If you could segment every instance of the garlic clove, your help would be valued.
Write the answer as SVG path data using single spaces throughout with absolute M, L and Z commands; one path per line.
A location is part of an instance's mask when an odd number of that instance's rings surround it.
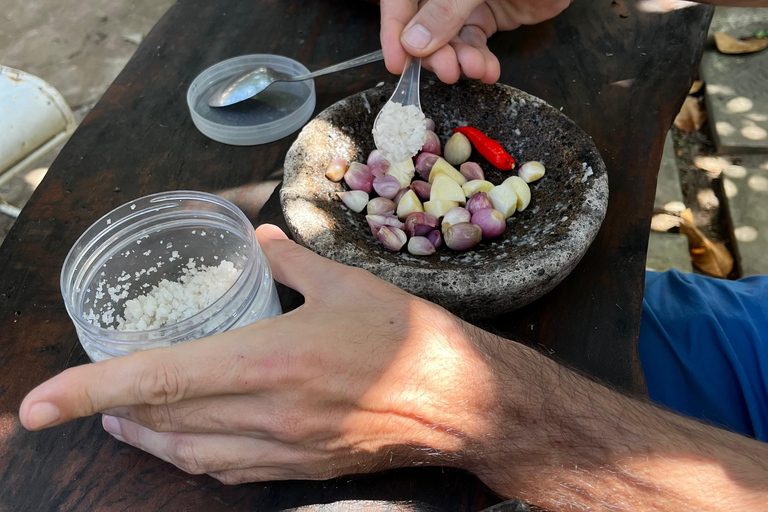
M 409 239 L 407 247 L 409 253 L 413 255 L 422 256 L 427 256 L 435 253 L 436 249 L 429 239 L 423 236 L 414 236 Z
M 476 163 L 472 162 L 466 162 L 461 165 L 459 170 L 462 175 L 468 180 L 484 180 L 485 178 L 484 173 L 480 165 Z
M 366 211 L 368 215 L 387 215 L 394 214 L 397 206 L 395 202 L 390 199 L 382 197 L 377 197 L 370 200 L 367 204 Z
M 369 196 L 365 191 L 352 190 L 354 191 L 337 192 L 338 196 L 349 209 L 357 213 L 361 212 L 366 208 Z
M 506 179 L 504 183 L 508 183 L 514 189 L 517 196 L 517 210 L 522 211 L 526 209 L 530 202 L 531 198 L 531 193 L 528 184 L 521 178 L 517 176 L 513 176 L 507 179 Z
M 425 119 L 425 124 L 426 130 L 433 131 L 434 133 L 436 127 L 435 122 L 431 119 L 427 119 L 429 118 Z
M 487 194 L 492 203 L 494 208 L 507 218 L 515 213 L 517 206 L 517 195 L 516 193 L 510 184 L 505 182 L 491 189 Z
M 482 192 L 478 192 L 468 199 L 467 203 L 466 208 L 471 214 L 473 214 L 482 209 L 492 209 L 493 205 L 491 201 L 488 197 L 486 193 Z
M 410 158 L 402 162 L 391 164 L 387 171 L 387 175 L 393 176 L 400 182 L 401 188 L 408 187 L 415 173 L 414 161 Z
M 411 183 L 411 188 L 416 194 L 418 198 L 422 201 L 428 201 L 430 197 L 431 188 L 431 184 L 426 181 L 416 180 Z
M 387 249 L 397 252 L 407 243 L 407 237 L 404 231 L 396 227 L 385 225 L 379 229 L 377 236 L 378 238 Z
M 473 180 L 469 181 L 462 186 L 462 190 L 467 198 L 471 198 L 475 194 L 481 192 L 486 193 L 490 191 L 494 186 L 491 182 L 483 180 Z
M 372 183 L 374 179 L 374 176 L 367 165 L 357 162 L 352 162 L 344 177 L 344 181 L 348 185 L 350 189 L 358 191 L 363 191 L 370 195 L 373 189 Z
M 428 182 L 433 183 L 437 176 L 441 174 L 445 175 L 455 181 L 458 185 L 463 186 L 468 180 L 445 160 L 440 157 L 434 164 L 430 172 Z
M 518 170 L 518 176 L 522 179 L 527 183 L 533 182 L 541 178 L 545 175 L 545 167 L 541 162 L 533 161 L 523 164 Z
M 459 165 L 467 161 L 471 155 L 472 149 L 471 143 L 466 136 L 460 133 L 454 133 L 445 145 L 444 157 L 447 162 L 453 165 Z
M 482 237 L 485 239 L 495 238 L 503 234 L 506 228 L 506 222 L 504 217 L 499 211 L 492 209 L 483 209 L 474 213 L 471 219 L 471 223 L 480 227 L 482 232 Z
M 459 223 L 451 226 L 445 231 L 443 238 L 446 245 L 450 248 L 457 251 L 465 251 L 477 245 L 482 239 L 482 231 L 480 227 L 474 224 L 468 223 Z
M 342 158 L 338 157 L 333 159 L 327 168 L 325 176 L 332 181 L 337 182 L 341 181 L 346 173 L 347 167 L 346 161 Z
M 400 182 L 394 176 L 384 175 L 386 176 L 377 177 L 372 181 L 373 190 L 380 196 L 389 199 L 393 199 L 401 189 Z
M 434 165 L 440 158 L 438 155 L 430 153 L 421 153 L 416 157 L 415 164 L 415 170 L 423 180 L 429 180 L 429 176 L 432 169 Z
M 425 212 L 439 219 L 445 215 L 449 210 L 460 205 L 455 201 L 426 201 L 423 205 Z
M 441 155 L 441 145 L 440 141 L 438 137 L 434 132 L 435 131 L 426 131 L 426 141 L 423 146 L 421 150 L 423 152 L 437 155 Z
M 459 207 L 455 207 L 448 211 L 444 216 L 441 225 L 442 232 L 445 233 L 448 228 L 453 225 L 461 223 L 467 223 L 471 221 L 471 215 L 469 211 L 464 208 Z
M 466 202 L 466 198 L 460 186 L 452 179 L 446 176 L 437 176 L 433 182 L 430 193 L 430 201 L 455 201 L 462 204 Z
M 417 196 L 412 190 L 408 189 L 399 201 L 397 208 L 397 215 L 401 220 L 406 218 L 410 214 L 414 212 L 424 212 L 423 207 Z

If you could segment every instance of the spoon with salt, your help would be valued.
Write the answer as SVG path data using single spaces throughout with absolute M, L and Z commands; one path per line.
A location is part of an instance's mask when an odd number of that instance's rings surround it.
M 409 55 L 406 60 L 405 67 L 394 93 L 378 114 L 374 122 L 373 133 L 377 147 L 381 147 L 376 139 L 376 134 L 380 132 L 380 122 L 382 118 L 382 113 L 386 112 L 389 104 L 396 103 L 406 107 L 412 106 L 417 108 L 419 112 L 423 114 L 421 106 L 419 92 L 420 86 L 421 58 L 414 58 Z

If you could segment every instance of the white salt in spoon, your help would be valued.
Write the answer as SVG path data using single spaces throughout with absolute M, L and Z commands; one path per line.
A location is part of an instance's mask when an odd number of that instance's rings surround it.
M 422 111 L 419 94 L 420 84 L 421 58 L 414 58 L 408 55 L 405 63 L 405 67 L 394 93 L 379 113 L 374 123 L 374 134 L 377 130 L 378 124 L 382 112 L 388 103 L 398 103 L 404 106 L 413 105 Z

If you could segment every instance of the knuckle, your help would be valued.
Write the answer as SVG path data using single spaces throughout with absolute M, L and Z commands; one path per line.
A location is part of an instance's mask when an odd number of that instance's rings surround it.
M 430 12 L 431 17 L 437 22 L 442 23 L 453 21 L 457 14 L 458 10 L 455 0 L 433 0 L 428 4 L 431 7 Z
M 186 472 L 192 474 L 203 474 L 207 472 L 204 467 L 205 463 L 201 458 L 194 442 L 187 435 L 174 436 L 171 446 L 170 458 L 174 465 Z
M 137 382 L 137 387 L 136 394 L 141 402 L 152 405 L 159 405 L 171 403 L 179 401 L 184 397 L 185 387 L 182 382 L 181 373 L 177 367 L 163 364 L 153 368 L 149 368 L 143 372 Z
M 296 443 L 304 441 L 307 436 L 306 422 L 300 416 L 293 414 L 282 414 L 278 415 L 273 415 L 271 429 L 273 434 L 276 438 L 288 443 Z
M 157 432 L 171 431 L 175 430 L 175 423 L 169 407 L 164 405 L 150 406 L 142 407 L 136 411 L 136 416 L 140 423 Z

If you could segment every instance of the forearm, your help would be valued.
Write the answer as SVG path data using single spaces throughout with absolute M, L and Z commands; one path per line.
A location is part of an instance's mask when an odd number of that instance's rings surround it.
M 687 419 L 612 391 L 572 372 L 530 349 L 476 330 L 470 331 L 474 342 L 489 356 L 495 377 L 500 381 L 495 398 L 500 412 L 493 423 L 498 426 L 473 455 L 472 469 L 500 494 L 520 498 L 552 510 L 675 511 L 724 509 L 765 510 L 768 499 L 768 445 Z
M 700 3 L 703 3 L 711 5 L 729 7 L 750 7 L 755 8 L 764 7 L 768 7 L 768 0 L 694 0 Z

